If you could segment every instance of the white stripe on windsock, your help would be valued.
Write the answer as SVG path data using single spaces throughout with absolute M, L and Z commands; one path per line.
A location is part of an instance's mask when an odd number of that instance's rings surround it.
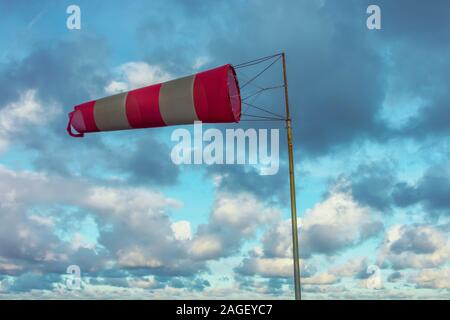
M 195 109 L 193 93 L 195 77 L 195 75 L 194 75 L 170 81 L 162 84 L 159 95 L 159 108 L 161 116 L 166 125 L 191 124 L 199 120 Z
M 97 127 L 100 131 L 106 131 L 128 129 L 132 128 L 129 123 L 127 118 L 126 111 L 126 100 L 128 93 L 126 92 L 115 95 L 99 99 L 95 102 L 94 109 L 94 116 Z

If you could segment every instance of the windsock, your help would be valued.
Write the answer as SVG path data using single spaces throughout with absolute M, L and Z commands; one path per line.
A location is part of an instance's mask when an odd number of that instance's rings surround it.
M 84 133 L 106 131 L 158 127 L 173 125 L 192 124 L 196 121 L 201 121 L 205 123 L 216 123 L 239 122 L 241 114 L 241 100 L 238 82 L 235 71 L 231 64 L 226 65 L 185 77 L 145 87 L 96 100 L 83 103 L 74 107 L 74 111 L 69 113 L 69 122 L 67 128 L 68 133 L 74 137 L 83 137 Z M 78 133 L 72 132 L 73 127 Z

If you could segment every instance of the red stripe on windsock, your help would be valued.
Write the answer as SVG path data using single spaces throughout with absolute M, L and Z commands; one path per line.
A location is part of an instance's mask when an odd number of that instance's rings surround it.
M 230 97 L 230 93 L 228 81 L 228 72 L 232 72 L 231 65 L 225 65 L 220 67 L 202 72 L 196 74 L 194 86 L 194 102 L 197 115 L 202 122 L 209 123 L 234 122 L 239 121 L 239 119 L 233 112 Z
M 130 91 L 128 94 L 126 102 L 126 112 L 129 123 L 133 128 L 137 128 L 158 127 L 166 125 L 161 116 L 159 108 L 159 97 L 161 85 L 159 84 L 150 86 Z

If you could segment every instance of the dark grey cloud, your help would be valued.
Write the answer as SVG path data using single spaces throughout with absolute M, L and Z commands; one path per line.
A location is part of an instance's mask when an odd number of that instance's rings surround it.
M 345 175 L 339 177 L 347 179 L 350 183 L 339 186 L 341 190 L 351 192 L 354 198 L 357 202 L 370 207 L 382 213 L 391 213 L 394 208 L 405 208 L 416 205 L 421 205 L 426 211 L 430 215 L 434 216 L 450 212 L 450 201 L 448 195 L 450 192 L 450 172 L 448 164 L 431 165 L 419 179 L 414 183 L 408 183 L 399 178 L 396 172 L 397 166 L 393 163 L 389 161 L 380 161 L 376 162 L 363 162 L 356 169 Z
M 364 163 L 358 166 L 358 168 L 350 174 L 351 184 L 350 188 L 354 198 L 360 203 L 371 207 L 385 213 L 390 211 L 391 204 L 392 202 L 390 193 L 395 182 L 395 172 L 393 167 L 387 160 L 382 162 L 370 163 Z
M 300 233 L 300 241 L 302 244 L 302 249 L 300 253 L 302 257 L 307 258 L 314 254 L 319 254 L 332 255 L 362 243 L 368 239 L 377 235 L 384 229 L 383 223 L 379 221 L 372 221 L 361 225 L 360 224 L 358 235 L 349 237 L 341 226 L 334 226 L 329 224 L 323 225 L 319 224 L 310 226 L 308 229 Z
M 108 278 L 98 277 L 90 278 L 89 280 L 89 284 L 92 285 L 98 285 L 118 287 L 125 288 L 129 288 L 130 286 L 128 281 L 126 277 L 124 277 L 128 275 L 124 275 L 121 277 L 112 277 Z
M 135 144 L 136 149 L 127 154 L 123 155 L 121 161 L 116 162 L 116 170 L 128 174 L 129 176 L 128 182 L 134 184 L 147 184 L 168 185 L 176 183 L 180 171 L 179 166 L 175 165 L 171 160 L 170 155 L 171 150 L 167 145 L 154 138 L 148 137 L 144 137 Z
M 279 296 L 285 292 L 284 286 L 287 285 L 290 289 L 288 290 L 293 290 L 293 281 L 292 277 L 285 278 L 277 277 L 273 277 L 265 279 L 260 279 L 257 281 L 255 281 L 254 272 L 249 270 L 250 272 L 248 273 L 241 267 L 235 269 L 236 272 L 234 276 L 234 280 L 238 283 L 240 289 L 248 291 L 255 291 L 258 287 L 258 290 L 265 289 L 265 293 L 275 297 Z
M 401 137 L 411 138 L 419 142 L 428 141 L 447 141 L 449 129 L 448 124 L 450 120 L 448 111 L 448 107 L 450 103 L 450 95 L 445 84 L 450 81 L 448 73 L 441 71 L 449 69 L 450 65 L 449 59 L 441 59 L 440 55 L 448 55 L 450 52 L 450 48 L 438 48 L 434 49 L 423 46 L 419 46 L 418 48 L 413 50 L 409 47 L 398 49 L 400 56 L 405 57 L 400 59 L 396 65 L 397 75 L 392 81 L 393 85 L 392 91 L 399 96 L 404 95 L 420 99 L 424 102 L 417 112 L 413 113 L 404 126 L 399 130 L 398 135 Z M 420 66 L 417 68 L 411 68 L 411 66 Z
M 199 17 L 195 21 L 189 20 L 191 28 L 183 28 L 183 34 L 195 33 L 195 37 L 177 37 L 177 28 L 184 26 L 184 20 L 175 24 L 159 22 L 151 19 L 141 27 L 137 37 L 144 50 L 147 61 L 152 64 L 159 63 L 169 68 L 177 61 L 177 69 L 183 68 L 186 73 L 198 57 L 207 55 L 210 59 L 205 68 L 229 62 L 237 63 L 282 51 L 287 52 L 291 104 L 296 145 L 296 149 L 306 151 L 301 155 L 318 155 L 360 139 L 383 139 L 389 136 L 389 128 L 377 117 L 384 97 L 385 69 L 383 58 L 365 25 L 366 14 L 364 4 L 355 1 L 337 4 L 332 2 L 289 1 L 268 13 L 268 2 L 256 2 L 240 3 L 229 1 L 220 3 L 213 7 L 203 5 L 201 10 L 208 10 L 208 15 L 198 14 L 196 5 L 191 6 L 191 13 Z M 282 95 L 264 95 L 254 103 L 266 106 L 273 112 L 284 114 Z M 267 76 L 259 79 L 259 85 L 267 85 L 266 80 L 276 80 L 281 83 L 281 64 L 277 63 Z M 237 70 L 241 82 L 259 71 L 258 69 Z M 267 127 L 273 123 L 240 123 L 240 126 Z M 172 16 L 159 17 L 171 21 Z M 154 42 L 160 44 L 157 48 L 153 47 Z
M 109 72 L 106 64 L 108 52 L 106 44 L 100 39 L 84 35 L 67 40 L 48 42 L 36 42 L 30 51 L 22 58 L 14 58 L 0 69 L 0 108 L 4 107 L 9 103 L 17 101 L 20 95 L 30 89 L 36 90 L 36 98 L 42 106 L 44 115 L 41 123 L 29 127 L 15 134 L 10 137 L 12 143 L 26 151 L 34 152 L 34 165 L 38 170 L 67 175 L 71 172 L 71 166 L 76 162 L 88 157 L 81 157 L 82 152 L 102 149 L 102 142 L 96 137 L 90 137 L 83 141 L 86 146 L 68 136 L 65 130 L 67 122 L 67 113 L 72 110 L 73 106 L 90 99 L 90 97 L 102 95 L 103 87 L 108 82 Z
M 206 174 L 208 177 L 221 176 L 217 186 L 218 190 L 237 194 L 241 192 L 249 192 L 253 194 L 263 201 L 270 203 L 288 203 L 289 199 L 289 185 L 288 174 L 286 166 L 282 165 L 282 160 L 280 166 L 278 173 L 274 175 L 261 175 L 259 171 L 253 167 L 241 165 L 214 165 L 206 167 Z
M 278 295 L 284 292 L 283 286 L 286 284 L 292 285 L 293 283 L 293 279 L 272 278 L 271 278 L 267 280 L 268 293 L 272 295 Z
M 42 274 L 29 272 L 16 277 L 15 277 L 13 281 L 10 281 L 7 287 L 8 291 L 13 292 L 27 292 L 31 290 L 50 290 L 54 289 L 54 284 L 59 284 L 63 283 L 62 280 L 61 275 L 57 274 L 49 273 Z
M 333 226 L 327 225 L 312 225 L 308 230 L 308 234 L 302 233 L 305 235 L 299 239 L 301 239 L 304 247 L 308 248 L 309 252 L 326 253 L 333 253 L 339 250 L 348 246 L 348 239 L 344 237 L 336 238 L 336 234 L 340 234 L 340 230 L 338 227 L 334 228 Z M 307 255 L 304 250 L 301 251 Z
M 238 273 L 237 272 L 234 276 L 235 281 L 238 283 L 239 283 L 239 288 L 245 290 L 251 288 L 253 288 L 255 283 L 255 279 L 254 277 L 244 276 Z
M 423 2 L 397 1 L 378 1 L 382 11 L 382 31 L 371 31 L 366 28 L 366 8 L 373 2 L 363 1 L 332 2 L 289 1 L 267 13 L 268 2 L 251 2 L 244 4 L 230 1 L 217 7 L 192 5 L 190 13 L 199 14 L 197 9 L 208 10 L 209 18 L 199 15 L 201 25 L 213 30 L 213 35 L 206 36 L 202 33 L 199 50 L 180 50 L 189 54 L 191 64 L 197 56 L 206 54 L 212 57 L 211 66 L 230 61 L 237 63 L 260 56 L 286 50 L 288 59 L 288 72 L 296 146 L 306 156 L 322 155 L 339 148 L 348 147 L 352 142 L 369 139 L 382 142 L 391 137 L 405 137 L 412 136 L 421 140 L 424 136 L 447 132 L 448 114 L 445 108 L 449 100 L 445 84 L 449 80 L 447 75 L 448 59 L 439 59 L 443 52 L 448 52 L 448 3 L 438 0 L 433 6 Z M 379 117 L 388 91 L 411 97 L 418 95 L 429 101 L 429 106 L 412 118 L 402 130 L 393 129 Z M 277 99 L 277 107 L 270 111 L 282 112 L 282 99 Z M 154 38 L 141 40 L 143 44 L 154 43 Z M 153 37 L 159 37 L 157 32 L 145 32 Z M 160 38 L 172 38 L 169 32 Z M 263 105 L 272 99 L 257 101 Z M 233 12 L 225 17 L 222 12 Z M 156 58 L 148 61 L 161 61 Z M 189 64 L 187 57 L 184 63 Z
M 158 275 L 152 279 L 154 280 L 148 283 L 148 290 L 164 289 L 169 287 L 178 289 L 183 288 L 189 291 L 195 291 L 200 292 L 211 286 L 208 280 L 206 280 L 197 275 L 183 277 L 174 275 Z M 132 274 L 120 269 L 116 269 L 115 275 L 109 272 L 107 277 L 104 273 L 93 275 L 96 277 L 91 277 L 88 281 L 90 285 L 105 285 L 117 287 L 128 288 L 134 287 L 136 282 L 143 281 L 142 277 L 149 274 Z
M 393 200 L 395 204 L 401 207 L 406 207 L 414 204 L 418 202 L 419 196 L 418 190 L 413 186 L 412 186 L 405 182 L 399 182 L 395 184 L 394 189 L 392 195 Z
M 284 50 L 287 54 L 289 84 L 295 137 L 297 149 L 306 151 L 308 155 L 323 154 L 337 147 L 348 144 L 358 139 L 373 138 L 382 139 L 388 133 L 388 129 L 377 117 L 384 94 L 384 73 L 385 67 L 381 56 L 372 43 L 365 23 L 366 15 L 364 6 L 357 2 L 338 3 L 327 1 L 321 7 L 319 2 L 291 1 L 284 6 L 279 6 L 268 15 L 267 3 L 261 2 L 250 3 L 236 11 L 223 35 L 217 34 L 210 44 L 210 51 L 217 60 L 225 61 L 230 60 L 238 62 L 253 58 L 257 52 L 260 56 Z M 274 111 L 282 112 L 280 100 Z
M 383 267 L 390 266 L 396 271 L 411 268 L 435 268 L 444 265 L 448 262 L 448 254 L 447 250 L 448 244 L 448 237 L 445 229 L 448 226 L 442 225 L 420 224 L 407 224 L 395 227 L 398 234 L 392 241 L 387 235 L 385 238 L 381 252 L 381 263 Z
M 401 272 L 397 271 L 396 271 L 392 273 L 388 276 L 388 279 L 387 277 L 388 282 L 395 282 L 403 278 L 403 276 Z
M 399 254 L 403 252 L 410 251 L 416 254 L 429 254 L 434 252 L 438 248 L 436 244 L 430 238 L 429 233 L 421 232 L 419 230 L 409 229 L 402 233 L 402 237 L 395 241 L 391 244 L 390 249 L 393 253 Z
M 425 204 L 428 208 L 440 211 L 450 212 L 450 199 L 448 196 L 450 193 L 450 168 L 447 166 L 438 166 L 432 168 L 428 170 L 419 183 L 419 191 L 420 197 Z
M 82 36 L 69 41 L 58 41 L 52 44 L 46 43 L 37 43 L 29 54 L 24 59 L 10 61 L 7 66 L 0 74 L 1 94 L 0 103 L 3 104 L 16 98 L 17 94 L 28 89 L 38 89 L 40 96 L 48 102 L 55 101 L 62 103 L 67 111 L 73 106 L 84 101 L 93 94 L 100 94 L 107 82 L 108 76 L 108 71 L 106 67 L 107 49 L 104 42 L 96 38 Z
M 369 278 L 372 274 L 372 273 L 367 272 L 368 266 L 367 259 L 363 259 L 358 267 L 354 276 L 355 279 L 365 279 Z
M 331 154 L 333 150 L 350 146 L 355 141 L 370 140 L 382 143 L 391 138 L 412 138 L 421 143 L 427 137 L 436 143 L 445 142 L 450 122 L 448 108 L 450 97 L 446 85 L 449 81 L 448 72 L 450 60 L 445 58 L 449 52 L 448 30 L 450 26 L 448 3 L 444 1 L 437 1 L 431 5 L 424 2 L 396 1 L 378 1 L 382 11 L 382 31 L 368 31 L 365 25 L 367 16 L 366 9 L 371 1 L 325 2 L 322 7 L 318 3 L 294 1 L 267 14 L 265 2 L 235 6 L 234 17 L 225 19 L 229 27 L 225 29 L 216 28 L 214 36 L 209 39 L 208 53 L 214 58 L 209 65 L 230 61 L 237 63 L 261 56 L 283 50 L 287 52 L 291 107 L 293 112 L 296 151 L 303 157 Z M 447 176 L 427 176 L 415 187 L 397 179 L 394 165 L 387 163 L 363 164 L 352 175 L 352 193 L 358 202 L 384 213 L 390 213 L 395 206 L 405 207 L 419 202 L 432 212 L 448 212 Z M 400 129 L 392 129 L 380 116 L 387 94 L 397 97 L 420 98 L 426 102 Z M 252 183 L 240 182 L 241 168 L 212 168 L 211 172 L 220 173 L 228 172 L 229 176 L 222 181 L 222 188 L 251 190 L 253 185 L 259 185 L 257 192 L 263 197 L 267 197 L 266 188 L 262 178 L 248 179 Z M 258 103 L 275 107 L 273 99 L 263 98 Z M 283 186 L 281 175 L 280 179 L 269 178 L 271 184 Z M 269 110 L 279 112 L 283 110 L 278 106 Z M 264 83 L 267 78 L 263 78 L 260 83 Z
M 222 20 L 223 10 L 229 11 L 229 3 L 222 1 L 217 1 L 213 3 L 195 0 L 188 0 L 190 1 L 171 2 L 171 10 L 162 10 L 156 15 L 151 11 L 147 13 L 143 12 L 141 14 L 142 25 L 136 29 L 136 37 L 140 52 L 143 58 L 153 64 L 158 64 L 163 66 L 172 73 L 180 76 L 192 73 L 195 62 L 198 57 L 205 57 L 207 53 L 206 49 L 208 40 L 211 35 L 210 31 L 219 29 L 223 32 L 227 27 Z M 159 5 L 165 8 L 166 2 L 162 1 Z
M 429 168 L 416 184 L 412 185 L 404 182 L 397 183 L 393 191 L 393 197 L 396 204 L 401 207 L 405 207 L 416 204 L 421 204 L 433 215 L 446 214 L 450 214 L 450 199 L 448 195 L 450 194 L 450 171 L 448 165 L 440 165 Z
M 450 15 L 448 2 L 444 0 L 434 1 L 432 5 L 421 1 L 378 1 L 382 11 L 383 28 L 382 37 L 378 40 L 380 45 L 390 48 L 390 68 L 389 77 L 390 89 L 393 95 L 419 98 L 424 101 L 424 105 L 414 114 L 400 131 L 399 136 L 410 137 L 418 141 L 422 141 L 426 139 L 445 139 L 449 129 L 448 124 L 450 120 L 448 111 L 448 106 L 450 102 L 450 95 L 446 85 L 450 79 L 447 71 L 450 66 L 450 60 L 446 58 L 450 53 L 450 37 L 447 31 L 450 27 Z
M 211 286 L 209 281 L 197 276 L 191 277 L 166 277 L 158 276 L 154 279 L 159 283 L 159 286 L 166 287 L 178 288 L 178 289 L 182 288 L 186 288 L 187 290 L 194 291 L 202 291 L 206 288 Z
M 448 2 L 444 0 L 439 0 L 433 1 L 432 5 L 419 1 L 413 1 L 401 0 L 397 1 L 381 0 L 376 3 L 382 8 L 383 35 L 389 36 L 392 40 L 398 40 L 410 42 L 414 44 L 427 44 L 428 46 L 444 48 L 449 46 L 450 36 L 446 30 L 448 28 L 450 15 Z M 365 3 L 370 3 L 370 1 L 365 1 Z

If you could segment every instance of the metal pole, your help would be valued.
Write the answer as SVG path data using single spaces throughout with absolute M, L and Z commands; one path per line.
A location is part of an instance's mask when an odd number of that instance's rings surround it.
M 283 51 L 282 56 L 283 70 L 286 114 L 287 136 L 288 147 L 289 163 L 290 190 L 291 210 L 292 234 L 293 249 L 294 269 L 294 276 L 295 298 L 297 300 L 301 300 L 301 288 L 300 271 L 299 260 L 298 235 L 296 205 L 295 183 L 294 170 L 293 150 L 292 143 L 292 134 L 291 121 L 289 107 L 288 92 L 288 88 L 286 68 L 286 61 L 285 54 Z

